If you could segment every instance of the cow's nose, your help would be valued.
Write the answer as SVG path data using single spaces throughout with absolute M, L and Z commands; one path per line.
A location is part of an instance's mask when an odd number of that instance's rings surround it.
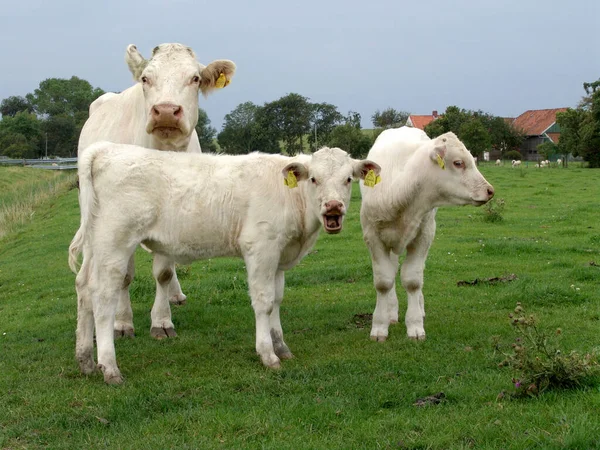
M 181 106 L 176 105 L 168 103 L 160 104 L 153 106 L 152 110 L 152 114 L 155 119 L 168 118 L 174 118 L 178 119 L 183 115 L 183 110 Z
M 341 212 L 343 209 L 343 204 L 340 202 L 336 200 L 329 200 L 325 205 L 325 207 L 327 211 L 337 210 Z
M 495 194 L 494 190 L 492 186 L 489 186 L 487 189 L 487 191 L 489 199 L 491 199 L 494 195 Z

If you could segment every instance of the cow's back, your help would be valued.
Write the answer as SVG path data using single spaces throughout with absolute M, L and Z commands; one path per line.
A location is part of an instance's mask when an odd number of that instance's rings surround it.
M 402 170 L 405 163 L 418 148 L 425 142 L 430 141 L 430 139 L 423 130 L 410 127 L 402 127 L 398 128 L 385 130 L 378 136 L 369 153 L 367 158 L 379 164 L 382 168 L 381 175 L 382 179 L 398 170 Z

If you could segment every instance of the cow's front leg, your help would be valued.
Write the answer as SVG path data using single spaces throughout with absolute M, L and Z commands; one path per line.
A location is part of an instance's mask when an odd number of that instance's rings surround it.
M 152 322 L 151 329 L 151 336 L 157 339 L 161 339 L 169 337 L 176 337 L 177 335 L 174 329 L 174 325 L 171 318 L 170 299 L 172 280 L 175 275 L 175 265 L 172 260 L 164 256 L 155 253 L 153 261 L 153 275 L 156 281 L 156 295 L 153 307 L 151 313 Z
M 118 294 L 118 301 L 114 325 L 114 338 L 125 337 L 134 337 L 133 313 L 130 300 L 129 287 L 134 277 L 135 272 L 134 259 L 134 255 L 132 255 L 128 261 L 126 274 L 123 278 L 121 287 Z
M 249 289 L 253 308 L 255 313 L 256 327 L 256 351 L 260 357 L 263 365 L 275 369 L 280 368 L 280 359 L 275 353 L 270 331 L 271 327 L 271 315 L 274 309 L 275 293 L 275 282 L 277 267 L 278 257 L 272 257 L 267 253 L 263 253 L 256 251 L 249 256 L 245 256 L 245 260 L 247 269 Z
M 284 293 L 285 277 L 284 271 L 278 270 L 275 276 L 275 295 L 273 307 L 270 317 L 270 332 L 275 354 L 281 359 L 290 359 L 294 357 L 292 353 L 284 341 L 282 328 L 280 320 L 280 308 L 283 298 Z
M 398 322 L 398 303 L 395 285 L 395 279 L 398 268 L 398 256 L 384 246 L 378 238 L 374 238 L 367 240 L 372 259 L 373 275 L 373 280 L 377 295 L 376 305 L 372 320 L 372 327 L 370 335 L 371 339 L 375 341 L 385 341 L 388 336 L 389 324 Z

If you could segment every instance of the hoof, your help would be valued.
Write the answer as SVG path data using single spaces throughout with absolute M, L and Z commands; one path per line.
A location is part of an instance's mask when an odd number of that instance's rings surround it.
M 426 335 L 424 334 L 420 335 L 412 336 L 408 336 L 410 340 L 417 341 L 425 341 L 426 339 Z
M 276 353 L 280 360 L 289 360 L 294 358 L 294 356 L 291 351 L 288 350 L 287 352 L 278 352 Z
M 268 358 L 261 358 L 261 360 L 264 366 L 276 370 L 281 368 L 281 364 L 279 358 L 274 355 Z
M 370 338 L 372 341 L 381 342 L 385 342 L 387 340 L 387 336 L 370 336 Z
M 129 328 L 121 330 L 115 329 L 114 332 L 114 338 L 117 339 L 124 337 L 129 338 L 134 338 L 135 336 L 134 329 L 132 328 Z
M 398 322 L 398 320 L 396 320 L 392 319 L 391 321 L 390 319 L 390 324 L 397 324 Z
M 177 294 L 172 296 L 169 300 L 170 304 L 177 305 L 185 305 L 187 297 L 183 293 L 181 294 Z
M 282 345 L 275 346 L 274 351 L 277 357 L 278 357 L 282 360 L 286 360 L 294 358 L 294 356 L 290 350 L 287 346 L 287 345 L 284 344 Z
M 104 375 L 104 380 L 106 384 L 113 385 L 118 385 L 123 383 L 123 378 L 118 369 L 112 370 L 107 370 L 104 366 L 99 364 L 97 368 L 101 369 Z
M 173 328 L 152 327 L 151 330 L 151 336 L 156 339 L 161 340 L 166 338 L 170 338 L 177 337 L 177 334 Z
M 84 361 L 84 359 L 79 359 L 78 361 L 81 372 L 85 375 L 91 375 L 96 372 L 98 368 L 93 359 L 87 359 L 87 357 Z

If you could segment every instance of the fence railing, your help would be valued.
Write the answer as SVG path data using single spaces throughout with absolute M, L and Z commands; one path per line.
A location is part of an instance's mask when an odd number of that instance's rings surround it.
M 72 158 L 46 159 L 0 159 L 0 166 L 23 166 L 36 168 L 50 170 L 70 170 L 77 169 L 77 157 Z

